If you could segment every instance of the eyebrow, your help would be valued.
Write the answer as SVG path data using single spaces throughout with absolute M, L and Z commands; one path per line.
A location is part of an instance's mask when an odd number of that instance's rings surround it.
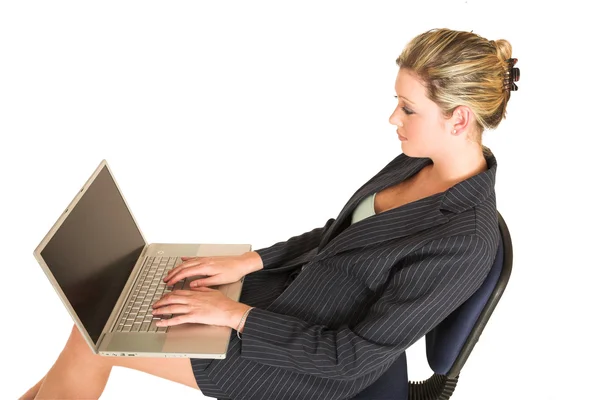
M 405 97 L 403 96 L 397 96 L 395 97 L 399 97 L 405 100 L 409 103 L 413 105 L 415 105 L 415 103 L 414 103 Z

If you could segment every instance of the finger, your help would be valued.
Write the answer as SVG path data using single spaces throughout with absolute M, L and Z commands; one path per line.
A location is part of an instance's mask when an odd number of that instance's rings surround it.
M 191 295 L 191 292 L 187 291 L 188 293 L 185 294 L 181 293 L 173 294 L 175 293 L 170 293 L 164 296 L 153 304 L 151 308 L 158 308 L 162 306 L 173 304 L 187 304 L 189 300 L 189 295 Z
M 199 287 L 190 287 L 191 291 L 198 292 L 213 292 L 218 291 L 218 290 L 207 287 L 201 286 Z
M 207 276 L 209 271 L 206 266 L 195 266 L 181 270 L 166 281 L 165 280 L 166 285 L 171 286 L 182 280 L 190 277 L 194 277 Z
M 175 304 L 177 305 L 169 305 L 160 307 L 152 311 L 152 315 L 178 314 L 182 314 L 189 313 L 191 309 L 189 305 Z
M 218 275 L 214 275 L 206 278 L 198 279 L 195 280 L 191 282 L 189 286 L 193 289 L 194 288 L 203 287 L 214 286 L 218 285 L 222 283 L 222 278 Z
M 167 282 L 165 281 L 172 279 L 173 275 L 187 268 L 205 264 L 206 262 L 206 257 L 181 257 L 183 262 L 170 270 L 168 272 L 163 280 L 163 281 Z
M 165 282 L 169 281 L 172 277 L 172 276 L 186 267 L 186 264 L 184 263 L 181 264 L 175 267 L 168 271 L 163 280 Z
M 186 296 L 190 296 L 191 294 L 192 293 L 188 290 L 180 289 L 172 291 L 169 293 L 168 293 L 169 295 Z
M 198 260 L 193 259 L 195 260 L 189 260 L 182 263 L 168 271 L 168 272 L 163 279 L 164 282 L 171 280 L 174 275 L 183 270 L 190 267 L 198 265 Z
M 157 320 L 156 325 L 159 327 L 166 327 L 171 326 L 178 325 L 189 322 L 194 322 L 191 315 L 189 314 L 183 314 L 176 316 L 166 319 Z

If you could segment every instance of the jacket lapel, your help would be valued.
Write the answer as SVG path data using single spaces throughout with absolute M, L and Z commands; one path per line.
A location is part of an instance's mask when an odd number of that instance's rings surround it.
M 342 251 L 339 246 L 328 245 L 330 241 L 338 236 L 339 232 L 344 231 L 344 237 L 346 232 L 355 231 L 359 230 L 367 224 L 367 228 L 374 224 L 379 224 L 387 219 L 390 214 L 397 214 L 396 209 L 389 210 L 386 212 L 369 217 L 367 220 L 360 221 L 350 226 L 351 215 L 356 207 L 364 198 L 373 193 L 381 191 L 386 188 L 394 185 L 407 179 L 419 171 L 425 166 L 431 163 L 431 160 L 426 158 L 410 158 L 403 154 L 400 154 L 353 194 L 341 211 L 335 221 L 324 234 L 318 248 L 319 254 L 323 248 L 327 246 L 327 253 Z M 342 248 L 346 249 L 347 246 L 353 246 L 353 244 L 349 243 L 342 236 Z M 383 225 L 393 230 L 393 225 L 384 223 Z M 361 247 L 366 244 L 360 244 Z
M 439 209 L 443 199 L 443 193 L 440 193 L 375 215 L 350 225 L 350 216 L 346 217 L 345 223 L 347 227 L 339 234 L 324 244 L 324 248 L 319 248 L 320 253 L 316 254 L 316 259 L 321 259 L 327 256 L 356 248 L 368 246 L 381 242 L 410 235 L 448 221 L 448 217 Z
M 350 225 L 351 215 L 358 204 L 367 196 L 404 181 L 432 162 L 429 158 L 412 158 L 402 154 L 397 157 L 360 188 L 356 191 L 343 208 L 335 221 L 324 234 L 317 250 L 316 259 L 320 259 L 332 254 L 389 240 L 410 235 L 446 222 L 449 217 L 442 210 L 458 213 L 481 202 L 494 192 L 496 161 L 489 149 L 485 148 L 484 154 L 488 163 L 488 170 L 457 184 L 447 191 L 380 213 Z

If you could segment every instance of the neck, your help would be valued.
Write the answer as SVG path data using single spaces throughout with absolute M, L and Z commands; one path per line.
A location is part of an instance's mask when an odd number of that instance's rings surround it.
M 478 174 L 487 169 L 487 164 L 481 146 L 477 144 L 473 144 L 462 151 L 452 152 L 447 152 L 442 156 L 431 158 L 433 163 L 427 172 L 428 177 L 441 185 L 449 187 Z

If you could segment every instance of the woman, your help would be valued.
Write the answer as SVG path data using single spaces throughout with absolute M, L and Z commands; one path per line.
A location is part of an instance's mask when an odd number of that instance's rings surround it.
M 156 314 L 180 314 L 159 323 L 166 327 L 188 322 L 228 326 L 236 330 L 225 360 L 125 358 L 94 356 L 75 326 L 64 349 L 47 375 L 21 398 L 98 398 L 103 390 L 113 365 L 132 368 L 203 390 L 207 396 L 236 399 L 351 399 L 376 381 L 408 348 L 461 304 L 480 286 L 491 266 L 499 241 L 496 216 L 494 186 L 496 162 L 491 152 L 480 143 L 483 130 L 495 128 L 505 116 L 507 103 L 519 77 L 508 41 L 489 41 L 472 33 L 444 29 L 425 32 L 412 40 L 396 61 L 400 68 L 394 85 L 398 104 L 389 121 L 396 126 L 402 152 L 354 194 L 336 219 L 330 219 L 325 226 L 265 248 L 236 257 L 187 258 L 164 278 L 169 285 L 185 277 L 205 275 L 192 290 L 168 293 L 154 305 Z M 206 287 L 236 281 L 245 275 L 245 282 L 240 302 L 235 302 Z

